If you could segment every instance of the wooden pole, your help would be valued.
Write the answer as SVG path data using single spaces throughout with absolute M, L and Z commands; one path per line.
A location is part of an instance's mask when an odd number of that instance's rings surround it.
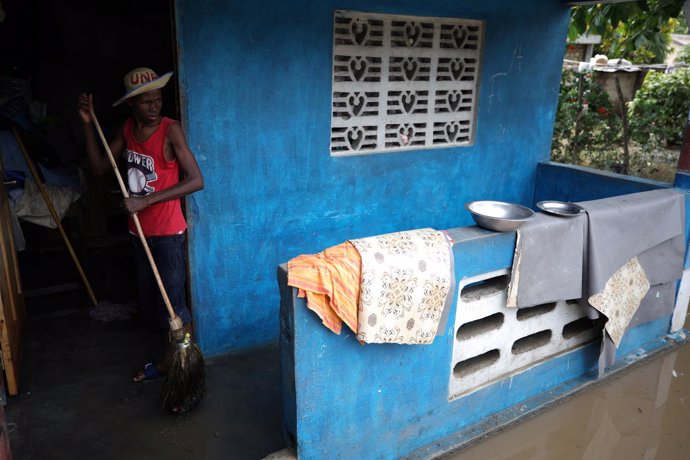
M 583 107 L 583 100 L 584 86 L 583 75 L 581 72 L 578 76 L 578 96 L 577 101 L 579 110 L 576 116 L 575 122 L 573 142 L 571 146 L 571 164 L 577 164 L 578 162 L 580 127 L 582 117 L 585 116 L 585 111 Z
M 30 157 L 15 127 L 12 125 L 11 130 L 20 148 L 22 154 L 39 189 L 58 229 L 67 247 L 68 251 L 76 266 L 80 276 L 84 284 L 90 298 L 94 306 L 98 305 L 95 295 L 93 291 L 63 227 L 59 216 L 52 203 L 51 199 L 47 193 L 32 159 Z
M 627 106 L 624 100 L 622 89 L 618 75 L 615 75 L 615 82 L 617 94 L 620 106 L 623 129 L 623 151 L 624 155 L 623 162 L 623 174 L 628 174 L 630 157 L 629 152 L 629 128 L 627 114 Z

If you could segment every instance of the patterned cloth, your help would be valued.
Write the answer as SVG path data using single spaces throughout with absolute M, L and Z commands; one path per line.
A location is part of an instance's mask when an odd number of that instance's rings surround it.
M 325 326 L 337 334 L 340 334 L 343 321 L 353 332 L 357 334 L 357 304 L 359 297 L 361 261 L 358 252 L 351 243 L 347 242 L 327 249 L 320 253 L 308 255 L 301 255 L 288 262 L 288 285 L 298 288 L 298 296 L 307 298 L 307 306 L 319 316 Z
M 633 257 L 609 278 L 603 291 L 588 298 L 589 303 L 608 318 L 605 327 L 616 347 L 618 347 L 629 324 L 643 299 L 649 290 L 650 284 L 644 270 L 638 261 L 637 257 Z
M 360 326 L 356 336 L 361 342 L 373 343 L 428 344 L 434 341 L 442 314 L 452 300 L 451 293 L 454 279 L 451 245 L 444 233 L 430 228 L 410 231 L 394 233 L 360 239 L 350 240 L 361 256 L 362 267 L 358 317 Z

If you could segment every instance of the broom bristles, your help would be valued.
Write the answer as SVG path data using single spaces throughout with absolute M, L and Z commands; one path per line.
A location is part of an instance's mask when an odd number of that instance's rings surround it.
M 206 388 L 204 359 L 200 349 L 191 339 L 191 335 L 181 330 L 173 330 L 171 334 L 175 350 L 171 366 L 168 371 L 167 377 L 163 389 L 163 404 L 166 409 L 181 413 L 191 410 L 205 394 Z

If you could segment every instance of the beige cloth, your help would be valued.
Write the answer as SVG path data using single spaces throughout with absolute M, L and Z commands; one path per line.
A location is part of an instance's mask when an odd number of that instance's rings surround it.
M 588 300 L 591 305 L 608 318 L 605 327 L 616 347 L 618 347 L 629 324 L 643 299 L 649 290 L 650 284 L 646 275 L 637 258 L 633 257 L 609 278 L 605 285 L 603 292 L 592 295 Z
M 50 209 L 43 196 L 38 186 L 34 181 L 27 179 L 24 185 L 24 192 L 15 204 L 15 210 L 17 217 L 21 220 L 49 228 L 57 228 L 58 226 L 54 220 Z M 70 187 L 60 187 L 48 185 L 44 185 L 44 188 L 58 217 L 62 220 L 71 206 L 81 195 L 80 191 Z
M 443 313 L 452 299 L 453 274 L 452 249 L 445 233 L 431 229 L 421 229 L 350 240 L 360 254 L 362 261 L 360 299 L 358 311 L 358 339 L 364 343 L 428 344 L 433 342 Z

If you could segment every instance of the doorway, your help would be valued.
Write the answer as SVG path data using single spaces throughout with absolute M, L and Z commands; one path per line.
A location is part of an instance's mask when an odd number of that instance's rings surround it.
M 79 92 L 93 93 L 97 116 L 106 135 L 109 139 L 128 116 L 127 106 L 110 107 L 124 93 L 123 76 L 135 67 L 150 67 L 160 74 L 175 69 L 173 0 L 95 2 L 84 0 L 0 0 L 0 113 L 19 130 L 27 152 L 34 162 L 42 183 L 56 192 L 53 196 L 66 235 L 83 269 L 83 279 L 69 252 L 69 247 L 60 232 L 29 212 L 19 218 L 19 228 L 15 233 L 20 276 L 26 305 L 27 322 L 67 316 L 87 317 L 96 300 L 116 306 L 113 314 L 135 314 L 133 309 L 120 307 L 136 304 L 134 260 L 118 185 L 112 172 L 96 178 L 89 173 L 83 146 L 83 127 L 75 109 Z M 6 130 L 4 143 L 0 143 L 6 186 L 11 200 L 28 200 L 24 181 L 33 177 Z M 179 119 L 177 87 L 175 83 L 165 86 L 163 115 Z M 7 185 L 8 170 L 12 176 L 12 186 Z M 68 197 L 62 200 L 64 190 L 69 190 Z M 35 200 L 44 202 L 38 194 Z

